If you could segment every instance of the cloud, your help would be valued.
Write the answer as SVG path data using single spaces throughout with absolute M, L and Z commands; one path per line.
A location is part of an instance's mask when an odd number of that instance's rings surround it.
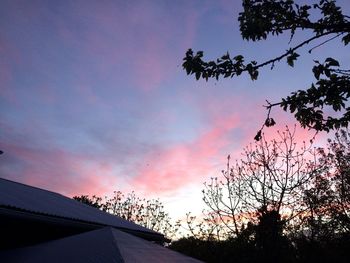
M 151 3 L 147 1 L 138 1 L 132 4 L 124 2 L 109 2 L 102 5 L 91 2 L 82 4 L 65 3 L 64 8 L 58 8 L 57 13 L 53 13 L 50 17 L 54 30 L 57 34 L 59 43 L 67 50 L 74 51 L 71 58 L 73 74 L 78 74 L 82 70 L 86 71 L 87 67 L 95 73 L 94 78 L 102 80 L 119 78 L 119 85 L 126 82 L 133 83 L 132 87 L 146 92 L 159 88 L 162 82 L 171 78 L 179 65 L 184 51 L 192 45 L 197 27 L 200 8 L 185 3 L 186 8 L 177 8 L 169 10 L 167 4 Z M 172 13 L 170 17 L 164 17 L 166 12 Z
M 201 183 L 205 181 L 210 177 L 218 176 L 225 163 L 225 158 L 229 153 L 233 160 L 240 159 L 244 147 L 251 143 L 254 143 L 254 137 L 266 117 L 264 110 L 253 98 L 248 98 L 243 95 L 238 96 L 216 97 L 185 97 L 194 108 L 199 108 L 202 114 L 202 126 L 196 136 L 190 141 L 179 142 L 171 145 L 160 147 L 155 147 L 149 154 L 145 156 L 143 162 L 136 171 L 135 177 L 130 181 L 130 185 L 136 189 L 141 189 L 146 193 L 153 193 L 164 194 L 185 188 L 194 183 Z M 274 127 L 264 129 L 267 140 L 277 138 L 277 130 L 283 132 L 287 124 L 292 130 L 295 124 L 293 116 L 278 109 L 273 112 L 273 116 L 279 124 Z M 295 135 L 296 142 L 301 145 L 303 141 L 308 142 L 315 133 L 297 127 Z
M 131 3 L 124 1 L 109 1 L 101 4 L 91 1 L 34 2 L 19 8 L 18 2 L 5 8 L 2 19 L 7 22 L 0 25 L 3 33 L 0 37 L 0 78 L 2 85 L 0 95 L 10 105 L 2 105 L 0 129 L 0 148 L 6 152 L 1 157 L 0 176 L 71 195 L 78 194 L 105 194 L 114 190 L 121 190 L 125 187 L 157 193 L 171 193 L 195 183 L 202 183 L 208 176 L 217 176 L 227 154 L 238 156 L 244 146 L 251 141 L 265 118 L 264 108 L 259 105 L 264 104 L 265 94 L 247 89 L 252 83 L 222 80 L 218 86 L 187 78 L 181 68 L 181 60 L 187 48 L 194 47 L 209 35 L 207 29 L 208 22 L 219 19 L 224 9 L 227 13 L 232 5 L 225 0 L 212 12 L 212 3 L 185 1 L 170 6 L 169 1 L 138 1 Z M 278 123 L 284 123 L 286 119 L 275 110 L 273 114 Z M 266 133 L 273 135 L 273 129 L 265 129 Z M 216 40 L 227 46 L 229 42 Z M 223 19 L 220 25 L 230 22 Z M 218 54 L 213 49 L 209 53 Z
M 5 151 L 1 162 L 7 162 L 7 166 L 0 167 L 2 177 L 12 180 L 54 191 L 70 196 L 82 194 L 94 194 L 102 196 L 108 192 L 112 192 L 117 184 L 117 177 L 113 176 L 113 170 L 110 166 L 98 161 L 59 150 L 52 150 L 35 149 L 24 146 L 13 145 L 1 143 L 0 146 Z
M 0 175 L 4 178 L 55 191 L 70 196 L 78 194 L 92 194 L 103 195 L 108 192 L 112 192 L 117 184 L 118 180 L 115 176 L 114 166 L 110 165 L 109 163 L 99 159 L 91 153 L 75 153 L 68 150 L 64 150 L 55 146 L 49 135 L 45 132 L 35 133 L 20 133 L 11 127 L 1 124 L 2 131 L 1 136 L 0 149 L 5 152 L 1 157 Z M 43 129 L 39 125 L 38 130 Z
M 239 125 L 239 120 L 238 115 L 234 114 L 217 120 L 213 123 L 211 128 L 201 134 L 191 142 L 179 144 L 155 150 L 145 157 L 144 164 L 140 169 L 130 184 L 137 189 L 143 189 L 144 192 L 149 192 L 156 193 L 173 191 L 195 182 L 201 181 L 210 174 L 215 166 L 215 159 L 222 154 L 221 150 L 230 143 L 228 134 L 233 132 L 235 128 Z
M 19 53 L 15 46 L 11 45 L 9 41 L 3 36 L 0 36 L 0 84 L 1 82 L 0 97 L 5 98 L 8 102 L 16 104 L 17 102 L 14 90 L 11 88 L 14 79 L 13 72 L 13 64 L 17 64 L 20 63 Z

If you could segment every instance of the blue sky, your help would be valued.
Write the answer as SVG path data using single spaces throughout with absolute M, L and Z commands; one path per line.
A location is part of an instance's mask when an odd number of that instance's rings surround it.
M 220 175 L 228 154 L 238 159 L 243 147 L 252 141 L 265 116 L 264 100 L 277 101 L 294 90 L 308 87 L 313 80 L 311 66 L 314 58 L 341 57 L 340 61 L 348 64 L 350 53 L 337 41 L 318 48 L 310 55 L 305 48 L 300 54 L 305 55 L 292 69 L 284 62 L 277 65 L 274 70 L 262 69 L 258 81 L 253 82 L 246 76 L 228 80 L 203 82 L 187 76 L 181 66 L 186 49 L 204 50 L 207 57 L 212 60 L 228 51 L 232 54 L 243 54 L 249 59 L 262 61 L 278 55 L 288 49 L 288 35 L 257 43 L 243 41 L 240 36 L 237 18 L 241 8 L 241 1 L 15 1 L 3 0 L 0 5 L 0 145 L 5 154 L 1 156 L 0 173 L 1 177 L 49 189 L 70 196 L 81 194 L 107 195 L 116 190 L 127 192 L 134 190 L 141 196 L 161 198 L 174 216 L 184 215 L 188 210 L 201 211 L 201 184 L 211 177 Z M 280 128 L 295 122 L 288 114 L 275 109 L 274 114 Z M 346 11 L 350 9 L 349 1 L 337 1 Z M 304 33 L 295 38 L 291 45 L 308 36 Z M 306 131 L 300 130 L 300 140 L 310 135 Z

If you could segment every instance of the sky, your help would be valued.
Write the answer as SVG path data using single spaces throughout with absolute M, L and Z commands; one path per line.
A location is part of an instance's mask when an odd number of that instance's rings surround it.
M 181 66 L 186 49 L 204 50 L 207 58 L 214 59 L 229 51 L 231 55 L 242 54 L 249 60 L 263 61 L 280 54 L 306 37 L 306 33 L 298 34 L 290 44 L 288 35 L 256 43 L 241 40 L 237 18 L 241 9 L 241 1 L 209 0 L 96 1 L 86 0 L 36 1 L 1 0 L 0 5 L 0 148 L 5 153 L 0 156 L 0 177 L 58 192 L 70 197 L 83 194 L 105 196 L 119 190 L 125 193 L 135 191 L 138 196 L 149 198 L 160 198 L 171 216 L 176 219 L 184 216 L 186 212 L 200 213 L 203 208 L 201 190 L 205 181 L 218 176 L 225 167 L 227 155 L 239 160 L 243 148 L 253 140 L 266 115 L 263 106 L 266 99 L 275 103 L 292 91 L 309 87 L 313 80 L 311 69 L 314 59 L 320 60 L 329 56 L 340 57 L 340 62 L 349 63 L 350 54 L 338 41 L 316 48 L 310 55 L 305 48 L 300 52 L 303 56 L 292 69 L 284 62 L 276 65 L 274 70 L 263 69 L 257 81 L 251 81 L 248 76 L 217 81 L 198 81 L 186 75 Z M 292 116 L 274 108 L 273 114 L 278 127 L 264 131 L 273 137 L 276 130 L 295 123 Z M 310 132 L 297 128 L 298 141 L 310 138 Z M 346 11 L 350 10 L 349 1 L 337 1 Z M 328 136 L 323 134 L 321 140 Z

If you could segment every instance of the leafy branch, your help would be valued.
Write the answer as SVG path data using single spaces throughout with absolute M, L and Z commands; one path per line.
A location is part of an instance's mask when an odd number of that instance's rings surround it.
M 337 6 L 334 0 L 320 0 L 317 4 L 309 5 L 295 5 L 293 0 L 282 1 L 262 0 L 243 0 L 243 11 L 239 16 L 241 34 L 243 39 L 255 41 L 265 40 L 270 35 L 278 35 L 287 31 L 291 33 L 290 42 L 298 30 L 312 30 L 313 36 L 286 50 L 283 54 L 259 64 L 254 60 L 246 63 L 243 55 L 231 57 L 228 52 L 220 58 L 207 62 L 203 60 L 203 51 L 199 51 L 194 54 L 192 48 L 187 51 L 182 65 L 188 75 L 194 75 L 197 80 L 213 78 L 217 80 L 221 77 L 225 78 L 238 76 L 245 72 L 249 74 L 252 80 L 257 80 L 259 73 L 259 69 L 270 64 L 272 70 L 276 63 L 286 58 L 287 64 L 292 67 L 300 56 L 296 51 L 325 36 L 332 36 L 309 50 L 309 53 L 321 46 L 342 36 L 341 40 L 346 47 L 350 41 L 350 25 L 349 16 L 343 14 L 341 8 Z M 350 75 L 350 69 L 341 69 L 338 61 L 330 57 L 323 64 L 316 60 L 312 71 L 317 81 L 305 90 L 299 90 L 275 103 L 268 103 L 265 107 L 267 111 L 267 118 L 254 139 L 260 139 L 262 128 L 272 126 L 276 123 L 274 119 L 270 117 L 271 109 L 276 106 L 282 107 L 283 110 L 292 113 L 301 126 L 320 131 L 327 131 L 347 126 L 350 121 L 350 108 L 346 104 L 349 97 Z M 320 12 L 320 18 L 314 21 L 310 21 L 310 8 Z M 323 110 L 328 106 L 333 110 L 334 116 L 327 115 L 328 111 Z

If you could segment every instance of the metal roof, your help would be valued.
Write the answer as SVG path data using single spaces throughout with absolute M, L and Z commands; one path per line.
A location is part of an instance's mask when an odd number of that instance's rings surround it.
M 112 229 L 112 232 L 118 246 L 124 262 L 130 263 L 135 262 L 144 262 L 165 263 L 163 262 L 172 263 L 198 263 L 203 262 L 198 260 L 184 255 L 180 253 L 176 252 L 172 250 L 142 239 L 120 231 Z
M 0 258 L 7 262 L 25 262 L 29 263 L 44 262 L 74 262 L 78 263 L 83 262 L 97 263 L 97 262 L 126 263 L 150 262 L 155 263 L 200 263 L 201 261 L 188 257 L 179 253 L 150 242 L 115 229 L 110 227 L 106 227 L 61 239 L 39 244 L 34 246 L 0 252 Z
M 4 207 L 53 217 L 98 224 L 134 231 L 138 231 L 158 236 L 162 236 L 162 235 L 152 230 L 143 227 L 136 224 L 82 203 L 57 193 L 34 187 L 23 184 L 0 178 L 0 207 Z

